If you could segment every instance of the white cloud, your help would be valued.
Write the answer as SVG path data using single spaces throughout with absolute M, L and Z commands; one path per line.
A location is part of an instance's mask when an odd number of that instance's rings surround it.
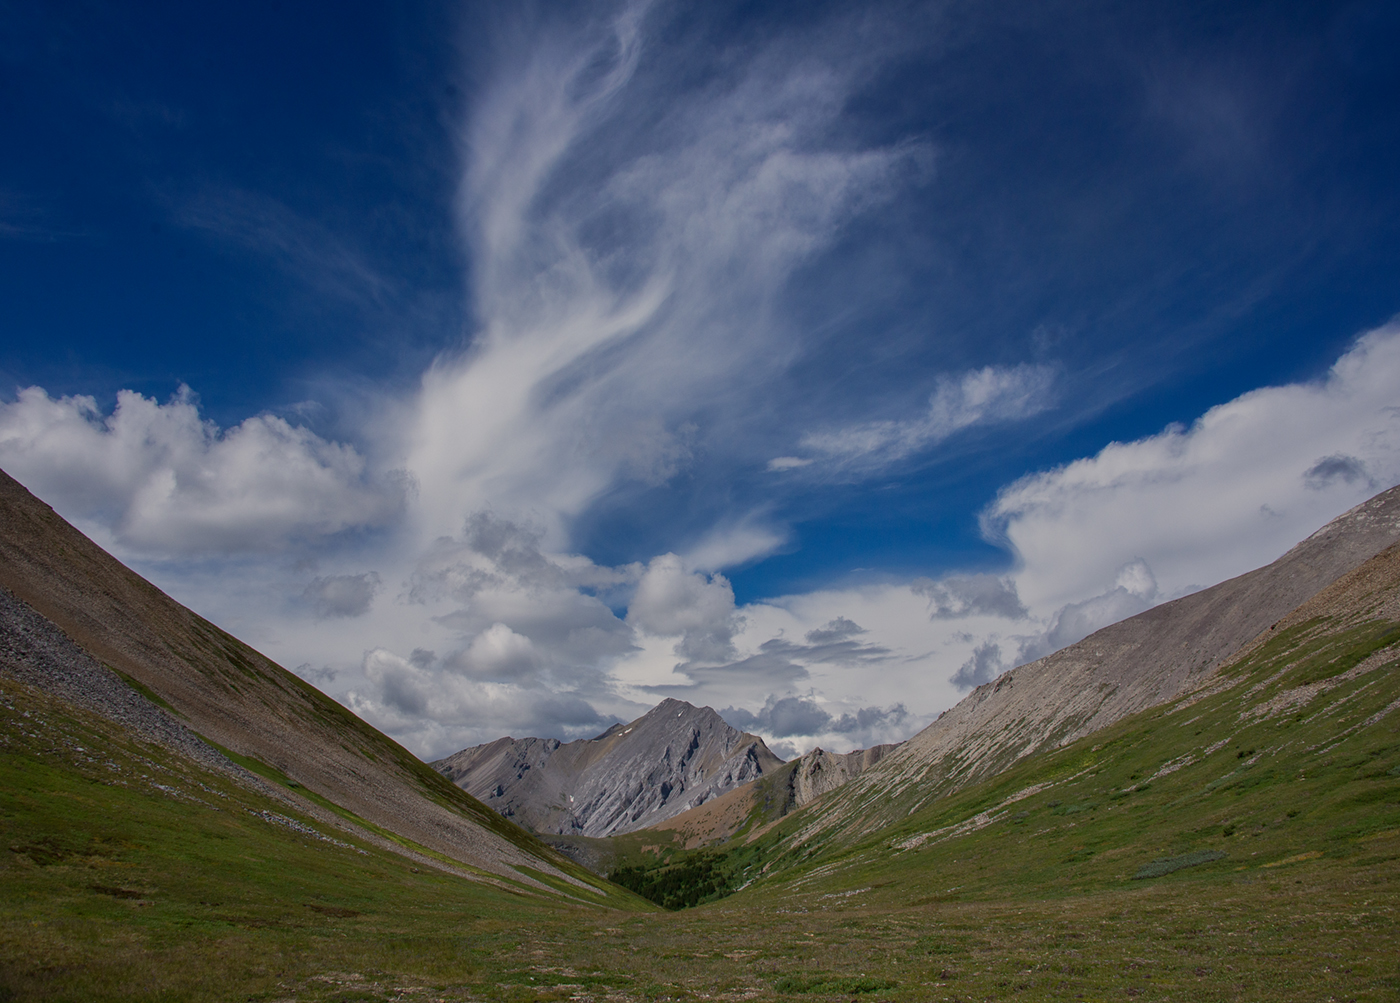
M 769 472 L 777 472 L 800 468 L 809 465 L 815 461 L 810 458 L 802 458 L 790 456 L 779 456 L 768 461 L 766 468 Z
M 1012 545 L 1021 566 L 1014 577 L 1021 599 L 1040 616 L 1116 587 L 1119 569 L 1139 559 L 1155 578 L 1157 602 L 1217 582 L 1270 562 L 1333 517 L 1400 477 L 1400 327 L 1394 323 L 1364 335 L 1319 381 L 1258 389 L 1212 409 L 1187 428 L 1178 425 L 1138 441 L 1110 444 L 1094 456 L 1021 479 L 1003 489 L 984 515 L 988 531 Z
M 837 148 L 830 135 L 855 82 L 847 72 L 808 62 L 781 48 L 759 51 L 730 79 L 673 104 L 662 125 L 634 134 L 621 125 L 647 96 L 628 90 L 646 38 L 642 7 L 634 6 L 612 22 L 564 41 L 544 28 L 531 52 L 508 63 L 477 108 L 463 141 L 471 162 L 461 193 L 463 227 L 472 248 L 480 330 L 466 354 L 441 359 L 427 374 L 410 415 L 405 452 L 423 493 L 416 515 L 425 538 L 453 532 L 464 513 L 490 505 L 513 518 L 527 510 L 541 521 L 552 544 L 563 548 L 568 520 L 618 483 L 662 484 L 688 469 L 698 452 L 712 458 L 741 452 L 771 402 L 772 380 L 797 354 L 797 335 L 774 313 L 773 305 L 796 270 L 835 240 L 850 220 L 895 195 L 917 147 Z M 624 153 L 603 161 L 594 154 L 603 143 Z
M 711 576 L 688 570 L 677 555 L 668 554 L 653 558 L 640 580 L 628 609 L 627 619 L 630 624 L 655 637 L 680 637 L 675 646 L 675 653 L 686 661 L 719 662 L 736 657 L 732 638 L 743 622 L 736 612 L 733 590 L 728 580 L 718 573 Z
M 464 736 L 499 737 L 512 733 L 518 736 L 561 733 L 590 734 L 605 728 L 612 720 L 599 714 L 587 701 L 568 693 L 550 692 L 506 682 L 484 681 L 418 664 L 383 648 L 364 653 L 361 676 L 371 687 L 350 690 L 344 698 L 348 706 L 371 723 L 404 741 L 426 758 L 438 758 L 461 749 Z
M 400 515 L 404 485 L 391 477 L 371 478 L 355 448 L 323 439 L 274 415 L 257 415 L 226 431 L 201 418 L 195 397 L 185 388 L 165 404 L 124 389 L 111 415 L 103 415 L 91 396 L 51 398 L 41 388 L 29 387 L 14 402 L 0 404 L 0 466 L 70 516 L 102 523 L 127 547 L 154 554 L 269 551 L 347 531 L 384 526 Z
M 787 542 L 787 535 L 752 518 L 716 526 L 684 555 L 685 564 L 692 568 L 709 571 L 735 566 L 769 555 Z
M 510 676 L 530 674 L 538 667 L 539 658 L 530 639 L 514 631 L 503 623 L 496 622 L 475 637 L 467 649 L 464 661 L 480 674 L 490 677 Z
M 1054 370 L 1046 366 L 1024 364 L 1007 368 L 989 366 L 967 372 L 957 379 L 945 377 L 931 396 L 927 413 L 915 419 L 869 422 L 830 432 L 807 434 L 801 445 L 851 466 L 877 467 L 890 465 L 974 425 L 1000 423 L 1027 418 L 1047 409 L 1053 401 Z M 788 461 L 776 467 L 780 460 L 770 461 L 769 469 L 786 469 L 796 465 Z

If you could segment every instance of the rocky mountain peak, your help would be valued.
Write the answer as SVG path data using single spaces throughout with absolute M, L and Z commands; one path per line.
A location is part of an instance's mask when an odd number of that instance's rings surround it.
M 615 724 L 595 738 L 566 743 L 538 738 L 506 738 L 464 750 L 432 764 L 434 768 L 505 816 L 539 833 L 596 836 L 614 835 L 646 827 L 676 815 L 764 775 L 782 763 L 757 736 L 738 731 L 724 721 L 715 710 L 668 698 L 632 722 Z

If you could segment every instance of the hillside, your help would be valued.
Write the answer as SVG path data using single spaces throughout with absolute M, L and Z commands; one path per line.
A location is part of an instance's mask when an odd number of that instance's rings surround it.
M 162 741 L 170 750 L 249 781 L 248 771 L 259 776 L 264 790 L 324 826 L 343 826 L 421 861 L 549 890 L 551 882 L 578 888 L 607 888 L 602 882 L 442 779 L 416 757 L 305 682 L 172 600 L 91 542 L 11 478 L 0 471 L 0 639 L 6 654 L 0 669 L 71 703 L 85 694 L 105 692 L 109 697 L 84 707 L 137 729 L 143 738 Z M 113 673 L 139 692 L 139 697 L 117 683 Z
M 998 775 L 1025 757 L 1066 745 L 1146 709 L 1166 703 L 1207 683 L 1220 666 L 1304 603 L 1400 539 L 1400 488 L 1389 489 L 1332 521 L 1270 565 L 1119 622 L 1049 656 L 1010 671 L 979 688 L 868 771 L 800 813 L 805 822 L 797 842 L 837 839 L 847 842 L 891 824 L 972 783 Z
M 712 708 L 700 708 L 670 698 L 628 725 L 617 724 L 596 738 L 562 744 L 556 740 L 506 738 L 464 750 L 432 764 L 433 768 L 493 809 L 537 833 L 590 837 L 617 835 L 641 829 L 701 805 L 769 773 L 783 764 L 759 738 L 730 727 Z

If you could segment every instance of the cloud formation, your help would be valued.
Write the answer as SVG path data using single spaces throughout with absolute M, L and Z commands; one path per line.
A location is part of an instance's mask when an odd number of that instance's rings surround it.
M 982 574 L 978 575 L 952 575 L 936 581 L 926 578 L 916 579 L 911 586 L 914 593 L 928 598 L 931 619 L 959 619 L 978 614 L 996 616 L 1014 620 L 1028 616 L 1028 611 L 1019 598 L 1014 580 L 1006 576 Z
M 678 637 L 675 653 L 686 661 L 712 663 L 734 658 L 733 636 L 742 625 L 742 619 L 736 612 L 732 587 L 725 577 L 688 571 L 676 554 L 666 554 L 653 559 L 639 581 L 628 610 L 627 619 L 630 624 L 656 637 Z
M 949 680 L 960 690 L 968 690 L 992 681 L 1011 667 L 1003 659 L 1001 647 L 994 641 L 988 640 L 977 646 L 970 657 Z
M 759 732 L 778 739 L 827 735 L 871 735 L 881 729 L 897 728 L 910 715 L 902 703 L 887 708 L 865 707 L 835 717 L 812 698 L 797 696 L 778 698 L 771 695 L 760 710 L 753 712 L 730 706 L 719 712 L 729 724 L 744 731 Z
M 104 415 L 92 396 L 51 397 L 38 387 L 21 390 L 13 403 L 0 403 L 0 466 L 69 515 L 108 526 L 120 542 L 136 550 L 157 554 L 268 552 L 346 532 L 387 526 L 401 516 L 408 484 L 400 474 L 369 475 L 364 459 L 353 447 L 329 441 L 273 415 L 258 415 L 224 431 L 200 417 L 196 397 L 184 386 L 165 405 L 129 390 L 120 391 L 113 413 Z
M 833 504 L 815 491 L 913 469 L 973 436 L 1021 432 L 1035 416 L 1073 421 L 1071 398 L 1101 360 L 1070 354 L 1074 325 L 1049 316 L 1028 342 L 1007 335 L 988 354 L 968 345 L 1015 314 L 969 326 L 967 336 L 879 334 L 870 341 L 887 355 L 864 384 L 848 350 L 821 356 L 863 323 L 900 323 L 875 311 L 833 320 L 821 286 L 839 271 L 854 290 L 876 266 L 843 253 L 864 226 L 901 254 L 886 224 L 906 208 L 902 195 L 946 176 L 931 140 L 863 121 L 871 78 L 894 65 L 874 15 L 734 40 L 719 59 L 676 48 L 672 7 L 620 3 L 602 13 L 561 6 L 500 47 L 460 125 L 461 178 L 455 209 L 474 314 L 468 340 L 445 351 L 402 399 L 374 401 L 355 446 L 327 440 L 282 418 L 261 414 L 225 430 L 208 423 L 187 390 L 164 404 L 125 390 L 109 415 L 90 397 L 56 398 L 35 387 L 0 407 L 0 463 L 65 513 L 153 565 L 141 569 L 227 626 L 260 631 L 257 641 L 426 756 L 512 733 L 576 738 L 638 713 L 663 693 L 710 705 L 796 750 L 819 742 L 834 750 L 905 738 L 970 687 L 1124 616 L 1265 562 L 1350 505 L 1400 477 L 1400 331 L 1391 325 L 1362 337 L 1324 379 L 1247 393 L 1197 420 L 1006 484 L 985 511 L 986 534 L 1008 551 L 995 573 L 893 574 L 813 559 L 827 583 L 803 594 L 736 600 L 733 568 L 804 542 L 801 520 Z M 236 192 L 187 202 L 181 222 L 272 257 L 328 302 L 374 308 L 400 294 L 349 241 L 271 196 Z M 601 512 L 632 517 L 612 558 L 587 535 Z M 0 204 L 0 237 L 24 222 Z M 1182 122 L 1210 110 L 1191 91 Z M 672 509 L 648 522 L 654 499 Z
M 1400 327 L 1393 323 L 1363 335 L 1318 381 L 1257 389 L 1209 410 L 1189 427 L 1174 425 L 1155 435 L 1127 443 L 1112 443 L 1093 456 L 1018 480 L 1004 488 L 982 516 L 987 535 L 1012 547 L 1020 566 L 1014 577 L 1020 597 L 1032 611 L 1054 610 L 1112 592 L 1124 612 L 1135 603 L 1173 598 L 1270 562 L 1333 517 L 1400 477 Z M 1119 579 L 1128 565 L 1138 567 L 1130 582 Z
M 339 617 L 356 617 L 366 614 L 381 585 L 380 576 L 373 571 L 357 574 L 321 576 L 312 580 L 303 592 L 303 597 L 312 603 L 318 618 Z
M 956 378 L 944 377 L 930 398 L 927 413 L 915 419 L 868 422 L 835 431 L 809 434 L 801 440 L 804 447 L 843 464 L 864 467 L 885 467 L 941 442 L 955 434 L 976 425 L 1002 423 L 1027 418 L 1048 409 L 1053 402 L 1054 369 L 1043 365 L 1024 364 L 1012 367 L 985 366 Z M 789 457 L 779 457 L 769 462 L 769 470 L 789 469 L 802 464 Z

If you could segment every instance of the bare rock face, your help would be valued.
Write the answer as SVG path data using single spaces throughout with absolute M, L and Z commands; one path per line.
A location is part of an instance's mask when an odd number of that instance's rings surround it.
M 831 754 L 818 747 L 800 757 L 792 776 L 792 807 L 799 807 L 847 783 L 867 770 L 897 746 L 890 744 L 844 754 Z
M 670 698 L 628 725 L 617 724 L 596 738 L 563 744 L 554 739 L 506 738 L 464 750 L 431 765 L 434 769 L 508 818 L 540 833 L 597 837 L 620 834 L 656 824 L 758 778 L 783 764 L 758 737 L 733 729 L 711 708 L 700 708 Z

